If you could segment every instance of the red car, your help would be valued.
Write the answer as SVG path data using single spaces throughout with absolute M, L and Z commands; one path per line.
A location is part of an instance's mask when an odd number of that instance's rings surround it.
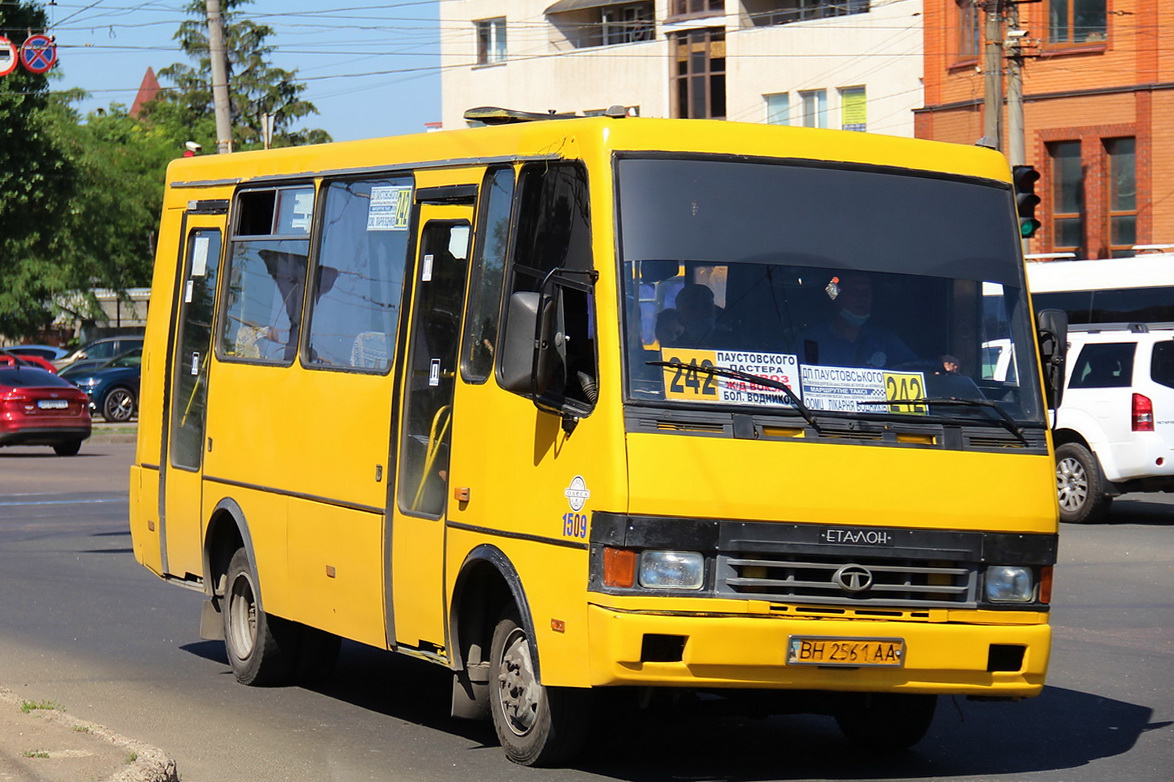
M 33 354 L 19 353 L 5 349 L 0 349 L 0 367 L 21 365 L 37 367 L 46 370 L 55 374 L 57 373 L 56 367 L 48 360 L 38 355 Z
M 85 392 L 53 374 L 39 368 L 18 365 L 14 366 L 0 366 L 0 446 L 13 445 L 50 445 L 58 455 L 70 456 L 78 454 L 82 442 L 90 436 L 92 423 L 89 408 L 89 398 Z

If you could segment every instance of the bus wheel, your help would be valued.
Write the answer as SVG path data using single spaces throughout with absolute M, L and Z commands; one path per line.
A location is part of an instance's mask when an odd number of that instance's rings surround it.
M 257 604 L 257 581 L 245 551 L 242 547 L 236 551 L 230 561 L 227 576 L 227 586 L 223 604 L 224 632 L 227 656 L 237 681 L 249 685 L 279 684 L 288 681 L 292 672 L 291 648 L 297 636 L 293 627 L 285 620 L 267 615 Z
M 570 759 L 585 746 L 590 718 L 590 690 L 543 687 L 537 680 L 528 637 L 516 609 L 511 605 L 503 613 L 497 624 L 492 638 L 490 665 L 490 707 L 495 730 L 508 758 L 513 762 L 529 766 L 548 766 Z
M 1095 456 L 1085 447 L 1076 443 L 1067 443 L 1056 448 L 1056 478 L 1061 521 L 1069 523 L 1088 523 L 1100 520 L 1107 514 L 1112 498 L 1105 495 L 1104 479 Z
M 854 744 L 871 751 L 892 751 L 911 748 L 924 737 L 930 727 L 936 707 L 936 695 L 913 695 L 886 693 L 865 693 L 846 697 L 841 707 L 837 710 L 835 718 L 843 734 Z

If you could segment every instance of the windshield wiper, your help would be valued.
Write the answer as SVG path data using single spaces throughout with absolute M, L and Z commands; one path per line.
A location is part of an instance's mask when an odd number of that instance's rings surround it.
M 823 433 L 814 416 L 798 396 L 784 383 L 739 370 L 726 368 L 693 364 L 685 364 L 679 361 L 646 361 L 647 365 L 678 368 L 686 372 L 696 371 L 714 376 L 724 377 L 740 380 L 756 385 L 781 391 L 810 426 L 817 432 Z
M 857 405 L 909 405 L 916 404 L 925 405 L 930 404 L 948 406 L 980 407 L 993 410 L 998 415 L 998 423 L 1012 433 L 1026 446 L 1031 446 L 1022 430 L 1014 420 L 997 402 L 990 400 L 983 400 L 954 397 L 922 397 L 920 398 L 894 399 L 881 401 L 858 401 Z

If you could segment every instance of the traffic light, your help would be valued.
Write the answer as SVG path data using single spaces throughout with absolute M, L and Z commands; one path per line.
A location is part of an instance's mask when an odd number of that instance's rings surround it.
M 1013 169 L 1013 183 L 1015 194 L 1017 212 L 1019 217 L 1021 238 L 1030 238 L 1042 224 L 1035 217 L 1035 208 L 1042 200 L 1034 191 L 1036 182 L 1040 179 L 1041 175 L 1033 166 L 1023 165 L 1015 165 Z

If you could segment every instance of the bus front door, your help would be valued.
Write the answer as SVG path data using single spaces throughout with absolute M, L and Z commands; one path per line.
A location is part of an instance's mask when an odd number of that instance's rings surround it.
M 419 235 L 403 387 L 402 413 L 396 474 L 396 501 L 392 517 L 391 542 L 391 625 L 396 645 L 437 653 L 445 648 L 444 572 L 445 518 L 449 493 L 450 444 L 464 296 L 471 242 L 472 206 L 423 203 L 419 208 Z
M 185 216 L 185 241 L 171 351 L 165 415 L 167 436 L 163 440 L 163 453 L 160 460 L 162 481 L 161 541 L 164 572 L 183 578 L 188 574 L 200 574 L 202 567 L 201 544 L 202 527 L 201 506 L 202 459 L 205 439 L 205 418 L 215 297 L 226 210 L 217 202 L 211 207 L 201 209 L 201 202 L 196 202 L 196 209 Z

